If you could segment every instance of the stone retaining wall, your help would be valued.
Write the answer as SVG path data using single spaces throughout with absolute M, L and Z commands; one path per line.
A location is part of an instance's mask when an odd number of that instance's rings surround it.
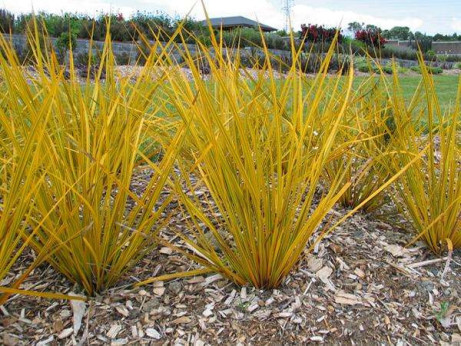
M 138 56 L 138 49 L 136 43 L 124 42 L 112 42 L 113 53 L 117 57 L 123 56 L 125 61 L 135 62 Z M 446 51 L 450 54 L 459 54 L 454 52 L 461 54 L 461 42 L 432 42 L 442 54 Z M 15 34 L 13 35 L 7 35 L 12 40 L 16 50 L 20 53 L 26 49 L 27 45 L 26 36 Z M 77 39 L 77 45 L 74 51 L 74 56 L 77 57 L 81 54 L 87 54 L 90 48 L 90 41 L 83 39 Z M 262 51 L 248 47 L 241 49 L 241 57 L 253 57 L 256 55 L 262 55 Z M 170 52 L 172 57 L 178 61 L 181 61 L 181 54 L 182 44 L 178 44 L 179 49 L 172 48 Z M 400 66 L 407 67 L 418 65 L 418 61 L 408 60 L 396 59 Z M 270 52 L 275 55 L 281 57 L 290 57 L 291 53 L 290 51 L 271 49 Z M 446 62 L 433 62 L 429 65 L 441 67 L 445 69 L 449 69 L 453 67 L 454 63 Z M 94 53 L 103 49 L 104 42 L 100 41 L 94 41 L 91 43 Z M 188 49 L 193 56 L 196 52 L 196 46 L 193 44 L 187 44 Z M 400 46 L 407 46 L 409 41 L 393 41 L 392 44 Z M 57 38 L 50 38 L 53 45 L 56 43 Z M 386 64 L 389 60 L 383 59 L 382 63 Z M 213 47 L 209 50 L 213 55 Z

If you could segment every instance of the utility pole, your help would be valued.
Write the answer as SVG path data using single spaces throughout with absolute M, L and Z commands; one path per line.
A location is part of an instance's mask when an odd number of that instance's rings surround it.
M 285 16 L 285 30 L 288 34 L 291 31 L 290 24 L 291 10 L 294 5 L 294 0 L 282 0 L 282 10 Z

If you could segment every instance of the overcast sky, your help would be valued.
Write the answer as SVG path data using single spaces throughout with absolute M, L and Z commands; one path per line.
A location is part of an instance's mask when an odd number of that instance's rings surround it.
M 430 34 L 438 33 L 451 34 L 455 32 L 461 33 L 461 0 L 389 0 L 385 1 L 369 0 L 315 0 L 295 0 L 292 10 L 292 27 L 297 31 L 301 23 L 312 23 L 346 27 L 349 22 L 358 21 L 377 25 L 384 29 L 388 29 L 394 26 L 409 26 L 412 30 Z M 42 10 L 55 13 L 66 12 L 76 12 L 96 15 L 102 12 L 122 13 L 127 17 L 138 10 L 152 12 L 161 11 L 173 16 L 177 15 L 184 16 L 192 9 L 191 14 L 195 19 L 201 19 L 205 17 L 200 1 L 194 0 L 0 0 L 5 8 L 16 13 L 30 12 L 33 7 L 36 12 Z M 258 20 L 262 23 L 281 29 L 285 26 L 284 16 L 281 9 L 283 0 L 205 0 L 206 7 L 210 17 L 232 16 L 239 15 Z

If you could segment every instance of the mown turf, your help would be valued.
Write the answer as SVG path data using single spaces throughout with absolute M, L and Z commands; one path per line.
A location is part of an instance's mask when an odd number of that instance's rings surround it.
M 456 101 L 458 85 L 460 82 L 460 76 L 452 75 L 433 75 L 436 92 L 442 109 L 446 110 L 450 108 Z M 421 80 L 421 76 L 400 76 L 400 84 L 402 88 L 403 94 L 406 100 L 410 101 L 414 94 Z M 357 88 L 369 77 L 356 77 L 353 85 Z

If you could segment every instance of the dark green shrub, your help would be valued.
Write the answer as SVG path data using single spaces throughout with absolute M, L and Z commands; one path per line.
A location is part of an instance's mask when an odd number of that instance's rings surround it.
M 393 72 L 392 66 L 383 66 L 382 68 L 383 72 L 385 72 L 387 74 L 392 74 Z
M 440 67 L 428 67 L 429 72 L 433 74 L 439 74 L 443 73 L 443 69 Z
M 100 41 L 104 40 L 104 36 L 106 31 L 105 26 L 101 21 L 88 18 L 83 18 L 79 30 L 76 37 L 83 39 L 91 39 Z
M 425 57 L 430 59 L 434 59 L 436 56 L 436 54 L 434 50 L 431 49 L 425 52 Z
M 61 64 L 62 63 L 63 63 L 65 59 L 67 52 L 70 48 L 73 50 L 76 48 L 77 44 L 77 39 L 75 34 L 73 33 L 67 32 L 63 32 L 57 39 L 55 44 L 57 56 Z
M 366 73 L 370 72 L 371 68 L 370 67 L 365 61 L 364 63 L 360 63 L 356 65 L 357 70 L 361 72 Z
M 88 66 L 99 66 L 101 62 L 101 52 L 95 49 L 94 49 L 91 55 L 88 52 L 77 54 L 75 58 L 75 65 L 79 68 L 85 68 Z
M 168 41 L 169 38 L 174 31 L 172 20 L 169 16 L 161 12 L 153 13 L 146 12 L 142 12 L 138 11 L 130 20 L 130 24 L 132 28 L 135 28 L 133 35 L 134 40 L 139 40 L 139 33 L 140 33 L 150 39 L 154 39 L 153 34 L 157 35 L 161 41 Z
M 279 35 L 277 34 L 267 33 L 263 36 L 265 36 L 266 44 L 269 49 L 288 50 L 290 50 L 290 42 Z
M 444 55 L 446 63 L 447 62 L 461 62 L 461 55 Z
M 425 36 L 418 39 L 413 43 L 412 44 L 412 48 L 415 50 L 420 50 L 424 53 L 430 53 L 428 52 L 432 50 L 432 38 L 430 37 Z M 435 56 L 435 51 L 433 55 Z
M 123 52 L 123 53 L 115 55 L 115 60 L 118 66 L 119 65 L 121 66 L 126 65 L 131 65 L 131 56 L 127 52 Z
M 25 29 L 24 30 L 27 40 L 26 46 L 22 54 L 22 61 L 24 64 L 28 64 L 35 65 L 38 61 L 40 53 L 41 55 L 41 59 L 49 59 L 50 55 L 49 52 L 53 51 L 53 45 L 51 40 L 47 33 L 44 22 L 36 19 L 34 25 L 34 20 L 31 16 L 29 19 L 24 25 Z M 37 27 L 37 31 L 35 34 L 35 24 Z
M 15 18 L 13 14 L 5 9 L 0 9 L 0 33 L 13 33 L 14 31 L 14 22 Z
M 443 73 L 443 69 L 439 67 L 426 66 L 427 69 L 429 73 L 434 74 L 439 74 Z M 412 66 L 410 69 L 413 71 L 421 74 L 421 67 L 419 66 Z

